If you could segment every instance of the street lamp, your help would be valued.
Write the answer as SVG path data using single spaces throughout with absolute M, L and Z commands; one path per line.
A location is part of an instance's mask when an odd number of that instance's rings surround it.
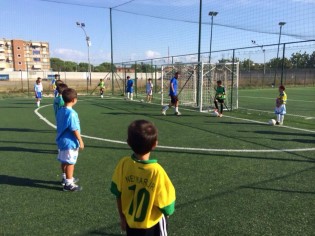
M 212 44 L 212 37 L 213 21 L 213 17 L 217 15 L 218 13 L 219 12 L 211 11 L 209 12 L 209 16 L 211 16 L 211 25 L 210 40 L 210 44 L 209 59 L 209 63 L 211 62 L 211 58 Z
M 264 50 L 263 45 L 261 45 L 257 44 L 255 40 L 251 40 L 251 41 L 253 44 L 258 46 L 261 47 L 262 52 L 263 50 L 264 58 L 264 69 L 263 73 L 265 76 L 265 48 Z
M 89 49 L 91 45 L 90 37 L 88 36 L 87 35 L 87 34 L 85 30 L 85 23 L 76 22 L 76 25 L 82 29 L 85 35 L 86 43 L 87 43 L 88 55 L 88 68 L 89 76 L 90 86 L 91 84 L 91 71 L 90 56 Z
M 279 56 L 279 52 L 280 42 L 281 38 L 282 28 L 286 23 L 287 22 L 279 22 L 280 29 L 279 36 L 278 46 L 277 53 L 277 58 L 275 71 L 274 86 L 275 86 L 276 79 L 277 75 L 277 71 Z

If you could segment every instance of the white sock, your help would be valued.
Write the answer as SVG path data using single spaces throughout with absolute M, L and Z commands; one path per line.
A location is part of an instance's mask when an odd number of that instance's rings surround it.
M 37 101 L 37 105 L 39 108 L 40 104 L 40 101 Z
M 280 123 L 282 124 L 284 119 L 284 115 L 280 115 Z
M 164 106 L 162 110 L 165 111 L 169 109 L 169 106 L 167 105 L 165 106 Z
M 66 174 L 64 173 L 62 173 L 62 178 L 65 179 L 66 179 Z
M 277 115 L 277 119 L 276 117 L 277 120 L 275 121 L 280 122 L 280 116 L 282 115 L 278 114 Z
M 178 107 L 175 107 L 175 112 L 178 112 Z
M 130 94 L 130 99 L 133 100 L 133 93 Z
M 129 91 L 127 94 L 127 98 L 129 99 L 130 95 Z
M 69 179 L 66 179 L 66 185 L 71 185 L 73 182 L 73 178 Z

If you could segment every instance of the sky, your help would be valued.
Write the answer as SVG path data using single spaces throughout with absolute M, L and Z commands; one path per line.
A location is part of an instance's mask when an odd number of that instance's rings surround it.
M 76 25 L 77 21 L 86 23 L 85 31 L 91 40 L 90 59 L 93 65 L 111 61 L 111 45 L 113 49 L 113 62 L 132 62 L 139 60 L 198 53 L 199 20 L 200 0 L 74 0 L 0 0 L 0 38 L 11 39 L 17 39 L 49 42 L 51 57 L 56 57 L 66 61 L 87 62 L 87 47 L 84 31 Z M 212 26 L 212 56 L 214 61 L 224 57 L 231 57 L 231 51 L 223 52 L 216 52 L 222 50 L 255 46 L 251 40 L 255 40 L 257 45 L 277 44 L 279 39 L 279 21 L 287 22 L 282 28 L 281 43 L 315 39 L 315 0 L 202 0 L 201 52 L 209 52 L 210 44 L 211 18 L 208 14 L 210 10 L 219 12 L 217 16 L 213 17 Z M 237 50 L 237 57 L 249 57 L 259 61 L 263 60 L 262 49 L 258 47 L 253 49 Z M 181 56 L 173 59 L 182 62 L 197 59 L 195 55 Z M 266 49 L 268 59 L 275 57 L 276 46 Z M 304 50 L 315 51 L 315 47 L 312 43 L 296 50 Z M 112 41 L 110 30 L 110 11 L 112 15 Z M 164 63 L 170 62 L 170 59 L 165 59 Z

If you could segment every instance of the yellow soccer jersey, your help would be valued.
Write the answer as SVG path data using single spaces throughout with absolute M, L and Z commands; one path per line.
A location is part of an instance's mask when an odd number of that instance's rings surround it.
M 157 160 L 142 161 L 137 159 L 134 156 L 121 158 L 117 166 L 112 177 L 111 192 L 121 198 L 122 210 L 128 224 L 132 228 L 149 228 L 157 224 L 162 217 L 162 214 L 169 215 L 173 214 L 175 207 L 175 189 L 166 172 L 157 162 Z
M 283 90 L 283 92 L 279 94 L 278 99 L 282 101 L 281 105 L 282 104 L 286 104 L 287 99 L 287 95 Z

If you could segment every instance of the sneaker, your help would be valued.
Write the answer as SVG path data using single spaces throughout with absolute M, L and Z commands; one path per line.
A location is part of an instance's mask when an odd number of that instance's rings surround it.
M 221 113 L 217 116 L 222 117 L 223 115 Z
M 177 116 L 180 116 L 182 114 L 179 112 L 175 112 L 176 117 Z
M 82 186 L 81 188 L 80 186 L 73 183 L 69 185 L 65 185 L 63 188 L 63 191 L 72 191 L 72 192 L 76 191 L 80 191 L 82 190 Z
M 61 184 L 63 186 L 65 186 L 66 182 L 66 179 L 62 179 Z M 79 178 L 73 178 L 73 183 L 77 183 L 79 180 Z
M 166 115 L 166 111 L 164 110 L 161 111 L 162 115 Z
M 276 125 L 280 125 L 280 124 L 277 120 Z

